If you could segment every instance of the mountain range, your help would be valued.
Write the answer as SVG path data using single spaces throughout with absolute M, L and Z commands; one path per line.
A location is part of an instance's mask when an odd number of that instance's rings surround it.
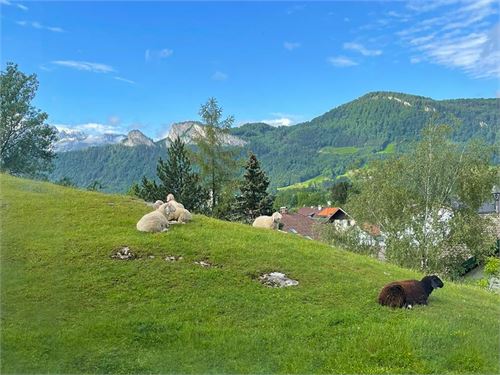
M 292 126 L 274 127 L 264 123 L 250 123 L 232 129 L 225 140 L 228 145 L 241 148 L 242 158 L 250 151 L 256 154 L 270 178 L 272 188 L 286 186 L 319 176 L 331 178 L 344 174 L 347 169 L 360 167 L 368 160 L 385 157 L 392 152 L 403 152 L 410 144 L 418 139 L 423 128 L 430 123 L 447 123 L 453 126 L 453 139 L 458 142 L 465 142 L 473 138 L 478 138 L 491 145 L 498 145 L 500 140 L 499 99 L 470 99 L 436 100 L 425 97 L 393 92 L 373 92 L 335 108 L 309 121 Z M 167 138 L 154 142 L 136 129 L 127 135 L 104 135 L 99 144 L 92 138 L 82 139 L 83 135 L 66 132 L 60 141 L 59 151 L 54 170 L 50 177 L 53 181 L 67 176 L 79 186 L 85 186 L 93 180 L 99 180 L 107 191 L 122 192 L 144 175 L 150 178 L 154 177 L 158 157 L 166 157 Z M 195 120 L 172 125 L 168 136 L 172 138 L 178 136 L 188 144 L 193 142 L 193 138 L 203 133 L 203 124 Z

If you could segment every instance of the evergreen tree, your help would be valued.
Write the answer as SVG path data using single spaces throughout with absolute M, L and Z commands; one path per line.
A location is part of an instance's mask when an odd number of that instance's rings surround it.
M 157 165 L 157 174 L 160 184 L 153 180 L 143 177 L 141 185 L 133 185 L 131 189 L 132 193 L 147 201 L 166 200 L 167 195 L 172 193 L 177 201 L 182 203 L 186 209 L 197 212 L 202 211 L 208 198 L 205 190 L 201 187 L 199 175 L 192 171 L 191 163 L 184 143 L 178 137 L 172 141 L 167 151 L 168 157 L 165 162 L 160 158 Z
M 338 206 L 343 206 L 347 201 L 348 195 L 353 192 L 352 191 L 352 183 L 349 181 L 344 180 L 336 183 L 332 186 L 330 190 L 331 196 L 332 199 L 334 204 Z
M 269 184 L 269 179 L 261 168 L 259 162 L 254 154 L 251 154 L 245 167 L 246 171 L 244 175 L 244 179 L 239 188 L 241 194 L 237 197 L 236 204 L 236 211 L 244 221 L 248 221 L 249 222 L 261 215 L 268 215 L 272 213 L 273 200 L 267 191 Z

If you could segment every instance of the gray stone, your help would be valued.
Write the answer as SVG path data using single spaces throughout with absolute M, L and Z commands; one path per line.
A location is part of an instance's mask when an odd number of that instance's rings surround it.
M 120 249 L 115 253 L 115 254 L 110 257 L 112 258 L 122 260 L 128 260 L 135 259 L 136 257 L 136 255 L 132 252 L 130 251 L 129 247 L 124 247 Z
M 271 272 L 273 273 L 265 274 L 259 276 L 259 281 L 263 284 L 269 287 L 276 287 L 280 288 L 284 287 L 295 286 L 299 284 L 298 280 L 289 279 L 284 273 L 276 272 Z
M 183 257 L 181 256 L 166 256 L 165 259 L 165 261 L 169 262 L 173 262 L 178 261 L 183 259 Z

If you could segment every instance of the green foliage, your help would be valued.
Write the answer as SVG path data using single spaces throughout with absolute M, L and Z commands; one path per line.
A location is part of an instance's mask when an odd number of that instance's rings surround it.
M 55 182 L 58 185 L 69 187 L 75 187 L 75 185 L 71 180 L 71 179 L 67 177 L 64 177 L 59 180 Z
M 153 180 L 149 180 L 144 175 L 141 185 L 136 184 L 131 187 L 130 192 L 134 195 L 151 202 L 158 200 L 166 201 L 167 194 L 173 194 L 176 200 L 184 205 L 186 209 L 195 212 L 203 212 L 206 206 L 208 195 L 201 185 L 199 175 L 192 171 L 191 163 L 184 142 L 179 138 L 175 138 L 171 143 L 167 151 L 168 157 L 166 161 L 159 159 L 157 167 L 157 177 L 160 182 L 158 184 Z
M 156 167 L 159 159 L 166 154 L 166 147 L 163 143 L 155 147 L 141 146 L 128 147 L 120 144 L 93 147 L 82 150 L 58 153 L 54 161 L 55 167 L 49 177 L 52 182 L 68 176 L 79 188 L 85 188 L 91 182 L 97 179 L 104 185 L 103 191 L 110 192 L 126 192 L 135 183 L 140 183 L 143 176 L 153 180 L 156 176 Z
M 227 119 L 222 119 L 222 109 L 218 104 L 216 98 L 209 98 L 207 102 L 201 106 L 199 113 L 204 123 L 203 134 L 198 134 L 195 138 L 197 149 L 195 155 L 198 166 L 199 165 L 201 175 L 211 195 L 211 202 L 210 209 L 213 214 L 221 211 L 216 209 L 226 185 L 230 185 L 234 177 L 238 165 L 235 159 L 238 151 L 225 145 L 225 140 L 230 128 L 234 122 L 234 117 L 230 115 Z
M 240 183 L 239 188 L 240 193 L 236 198 L 235 210 L 243 221 L 251 222 L 257 217 L 263 215 L 272 215 L 273 200 L 267 191 L 269 184 L 269 180 L 265 173 L 261 168 L 259 162 L 254 154 L 250 154 L 249 159 L 245 167 L 244 180 Z
M 485 264 L 484 273 L 488 276 L 496 276 L 500 275 L 500 258 L 496 257 L 488 257 Z
M 358 147 L 346 146 L 348 147 L 334 147 L 328 146 L 330 147 L 324 147 L 318 151 L 321 153 L 324 153 L 337 155 L 352 154 L 356 153 L 360 150 L 359 149 Z
M 308 188 L 306 189 L 293 189 L 279 190 L 276 195 L 274 202 L 273 208 L 277 211 L 280 207 L 297 208 L 308 206 L 326 206 L 330 198 L 329 193 L 325 190 L 313 188 Z
M 353 186 L 351 182 L 347 180 L 341 180 L 333 185 L 330 190 L 331 194 L 331 198 L 333 205 L 338 206 L 344 206 L 347 201 L 348 196 L 353 191 Z
M 361 192 L 349 199 L 348 210 L 358 223 L 369 223 L 378 225 L 386 237 L 386 256 L 389 260 L 408 267 L 418 268 L 426 272 L 442 272 L 454 277 L 460 274 L 462 263 L 471 256 L 481 259 L 488 253 L 493 241 L 488 221 L 477 214 L 477 210 L 482 203 L 489 199 L 496 172 L 489 167 L 489 151 L 487 147 L 473 142 L 463 145 L 450 142 L 450 128 L 445 126 L 429 126 L 424 132 L 422 140 L 409 153 L 383 161 L 379 161 L 360 173 L 357 179 L 357 189 Z
M 354 226 L 347 228 L 338 228 L 337 226 L 330 224 L 325 225 L 316 225 L 314 229 L 318 237 L 321 241 L 342 249 L 360 254 L 369 255 L 375 257 L 379 254 L 380 248 L 362 241 L 360 241 L 360 236 L 363 236 L 362 231 L 358 226 Z M 368 236 L 365 233 L 364 236 Z
M 393 154 L 396 150 L 395 144 L 393 143 L 389 143 L 383 150 L 378 152 L 378 154 Z
M 0 181 L 2 187 L 1 262 L 2 359 L 0 365 L 2 374 L 109 374 L 235 373 L 424 374 L 455 374 L 460 373 L 497 374 L 500 370 L 499 329 L 500 297 L 474 287 L 445 281 L 445 287 L 431 294 L 428 306 L 394 310 L 376 304 L 377 296 L 382 286 L 393 280 L 422 278 L 422 274 L 288 234 L 256 229 L 246 225 L 225 222 L 198 215 L 189 224 L 172 226 L 168 232 L 153 234 L 138 232 L 135 227 L 137 220 L 151 209 L 132 197 L 89 192 L 2 175 Z M 278 270 L 299 281 L 299 286 L 281 289 L 263 287 L 256 279 L 261 273 Z M 132 261 L 113 260 L 109 256 L 125 245 L 140 257 Z M 193 263 L 200 259 L 219 266 L 205 269 Z M 166 255 L 183 255 L 183 261 L 165 262 Z
M 14 175 L 43 176 L 52 168 L 51 162 L 55 155 L 51 147 L 56 138 L 56 131 L 44 123 L 48 115 L 31 105 L 38 88 L 38 81 L 35 73 L 29 76 L 18 70 L 17 64 L 7 63 L 6 70 L 1 72 L 0 81 L 0 171 L 6 171 Z
M 92 181 L 87 187 L 87 190 L 90 191 L 98 191 L 102 190 L 103 186 L 101 182 L 97 180 Z

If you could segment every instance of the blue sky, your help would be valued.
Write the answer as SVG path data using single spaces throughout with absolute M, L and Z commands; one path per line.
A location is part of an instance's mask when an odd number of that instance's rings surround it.
M 496 0 L 463 1 L 459 0 L 412 1 L 246 2 L 37 2 L 1 0 L 1 55 L 2 71 L 8 61 L 16 62 L 22 71 L 37 74 L 41 85 L 34 103 L 49 114 L 49 123 L 92 132 L 125 132 L 136 128 L 155 139 L 162 137 L 172 122 L 198 119 L 199 106 L 212 96 L 217 98 L 227 114 L 235 115 L 236 124 L 252 121 L 265 121 L 275 125 L 289 125 L 311 119 L 335 107 L 372 91 L 389 90 L 432 97 L 436 99 L 455 98 L 494 97 L 499 96 L 500 58 L 499 6 Z

